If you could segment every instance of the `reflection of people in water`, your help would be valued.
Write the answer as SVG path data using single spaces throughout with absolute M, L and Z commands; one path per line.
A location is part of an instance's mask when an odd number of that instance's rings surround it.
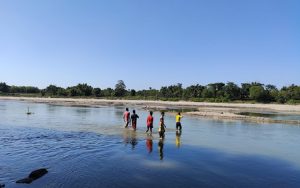
M 125 145 L 130 144 L 131 144 L 133 151 L 135 148 L 135 147 L 138 143 L 136 136 L 136 132 L 125 130 L 123 134 L 124 138 L 124 141 Z
M 135 147 L 138 143 L 136 136 L 136 133 L 134 132 L 132 132 L 131 137 L 130 144 L 132 145 L 132 149 L 135 149 Z
M 181 144 L 181 137 L 180 139 L 181 135 L 181 131 L 176 131 L 176 146 L 179 148 Z
M 152 137 L 150 136 L 148 136 L 146 140 L 146 144 L 148 152 L 151 153 L 153 149 L 153 144 Z
M 159 151 L 160 160 L 163 160 L 164 155 L 163 152 L 164 143 L 164 139 L 160 139 L 158 143 L 158 147 Z

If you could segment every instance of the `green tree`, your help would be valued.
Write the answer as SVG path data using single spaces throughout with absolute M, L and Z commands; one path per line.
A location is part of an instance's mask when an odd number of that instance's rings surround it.
M 99 97 L 101 97 L 102 93 L 101 94 L 101 89 L 99 88 L 94 88 L 93 91 L 94 96 Z
M 293 95 L 293 99 L 298 100 L 300 100 L 300 86 L 298 86 L 294 88 Z
M 108 97 L 112 97 L 114 94 L 114 90 L 111 88 L 106 88 L 108 89 L 104 89 L 103 92 L 102 90 L 103 96 Z
M 1 82 L 0 85 L 0 92 L 7 93 L 8 93 L 10 89 L 10 85 L 9 87 L 5 82 Z
M 80 89 L 75 86 L 72 87 L 68 87 L 67 90 L 68 96 L 74 97 L 77 96 L 82 96 L 82 94 L 80 90 L 78 90 Z
M 165 87 L 161 87 L 160 92 L 159 92 L 161 97 L 167 98 L 170 97 L 168 91 L 168 87 L 164 86 Z
M 253 82 L 252 81 L 251 86 L 263 86 L 265 85 L 258 82 Z
M 241 99 L 244 100 L 251 98 L 250 97 L 250 88 L 252 85 L 248 83 L 242 83 L 241 86 Z
M 266 99 L 266 100 L 271 101 L 276 101 L 276 99 L 278 95 L 279 92 L 275 85 L 274 85 L 269 84 L 265 86 L 265 91 L 266 97 L 265 95 Z
M 61 88 L 54 85 L 49 85 L 45 90 L 46 94 L 53 96 L 57 95 L 59 89 L 61 89 Z
M 214 90 L 213 90 L 210 88 L 207 87 L 203 89 L 202 94 L 201 94 L 203 98 L 214 98 L 215 95 Z
M 288 93 L 288 99 L 291 100 L 300 100 L 300 87 L 293 84 L 290 86 L 286 88 L 288 89 L 286 89 Z
M 208 90 L 213 93 L 213 97 L 215 98 L 219 96 L 217 95 L 220 95 L 224 92 L 222 92 L 225 85 L 224 83 L 220 82 L 218 83 L 211 83 L 207 85 Z
M 9 92 L 12 93 L 18 93 L 18 87 L 16 86 L 11 86 Z M 1 89 L 0 88 L 0 90 L 1 90 Z
M 263 102 L 264 100 L 265 95 L 265 91 L 263 87 L 264 86 L 253 85 L 255 86 L 251 86 L 250 89 L 250 98 L 255 100 L 259 102 Z
M 125 96 L 126 92 L 126 86 L 123 80 L 119 80 L 115 86 L 115 96 L 117 97 L 121 97 Z
M 91 96 L 93 91 L 93 87 L 90 86 L 85 83 L 83 84 L 78 84 L 76 87 L 80 92 L 82 96 Z
M 136 96 L 136 90 L 132 89 L 130 91 L 130 96 Z
M 198 84 L 196 85 L 192 85 L 188 87 L 185 89 L 184 90 L 184 96 L 186 99 L 193 98 L 200 98 L 202 97 L 201 94 L 203 90 L 205 87 Z
M 267 91 L 277 90 L 277 89 L 275 85 L 267 84 L 269 85 L 265 85 L 267 86 L 265 87 Z
M 63 97 L 68 96 L 68 94 L 67 90 L 63 88 L 59 88 L 57 92 L 57 95 L 60 96 L 65 96 Z
M 275 98 L 278 103 L 282 103 L 283 104 L 287 102 L 287 97 L 288 99 L 287 95 L 287 91 L 283 90 L 279 91 L 276 97 L 277 98 Z
M 227 99 L 234 100 L 240 99 L 241 94 L 240 89 L 237 85 L 232 82 L 228 82 L 224 88 L 225 94 L 225 96 Z
M 26 89 L 27 93 L 40 93 L 40 89 L 36 87 L 32 86 L 26 86 Z
M 183 84 L 179 83 L 176 85 L 170 87 L 172 87 L 171 90 L 173 94 L 174 97 L 178 98 L 182 98 L 183 94 L 183 90 L 182 85 Z

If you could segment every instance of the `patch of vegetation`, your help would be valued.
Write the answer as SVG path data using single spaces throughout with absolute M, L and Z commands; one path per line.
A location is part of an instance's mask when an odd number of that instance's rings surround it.
M 285 86 L 280 89 L 277 88 L 273 85 L 265 85 L 257 82 L 247 83 L 243 83 L 239 86 L 232 82 L 224 83 L 220 82 L 216 83 L 211 83 L 205 86 L 197 84 L 183 88 L 181 83 L 168 86 L 164 86 L 159 89 L 150 88 L 141 90 L 129 89 L 128 90 L 123 80 L 119 80 L 116 84 L 114 89 L 110 88 L 103 89 L 99 88 L 95 88 L 85 83 L 79 84 L 75 86 L 64 88 L 58 86 L 52 85 L 42 89 L 32 86 L 13 86 L 8 85 L 4 82 L 0 83 L 0 95 L 5 96 L 15 96 L 38 97 L 61 97 L 84 98 L 94 98 L 117 99 L 142 100 L 180 101 L 209 102 L 215 102 L 222 103 L 226 102 L 247 103 L 263 103 L 300 104 L 300 86 L 295 85 Z

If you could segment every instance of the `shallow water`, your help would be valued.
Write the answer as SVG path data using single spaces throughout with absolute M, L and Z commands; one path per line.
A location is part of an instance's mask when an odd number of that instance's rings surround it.
M 174 117 L 167 115 L 166 120 L 167 130 L 165 140 L 159 141 L 157 133 L 159 114 L 155 113 L 154 133 L 150 137 L 145 134 L 145 120 L 148 112 L 137 108 L 137 112 L 140 116 L 137 132 L 123 128 L 122 116 L 124 107 L 104 107 L 98 108 L 57 106 L 13 101 L 0 101 L 0 183 L 5 183 L 7 187 L 149 187 L 280 187 L 300 187 L 300 127 L 293 125 L 267 124 L 259 124 L 240 122 L 230 122 L 206 120 L 184 116 L 183 121 L 183 130 L 181 135 L 176 134 Z M 29 185 L 20 185 L 13 183 L 17 180 L 25 177 L 33 170 L 44 167 L 48 169 L 49 173 Z M 26 115 L 27 107 L 35 114 Z
M 300 115 L 296 114 L 288 114 L 282 113 L 266 112 L 262 113 L 252 112 L 242 112 L 237 114 L 243 115 L 257 117 L 264 117 L 273 119 L 278 120 L 300 120 Z

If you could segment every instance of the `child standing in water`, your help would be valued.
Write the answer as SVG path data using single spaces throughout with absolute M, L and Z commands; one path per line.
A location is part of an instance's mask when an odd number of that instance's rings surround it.
M 151 110 L 150 113 L 148 117 L 147 118 L 147 129 L 146 134 L 149 130 L 150 128 L 150 133 L 152 133 L 153 123 L 154 119 L 152 115 L 153 115 L 153 113 Z
M 131 116 L 132 127 L 135 131 L 136 129 L 137 121 L 137 117 L 138 119 L 139 117 L 135 112 L 135 110 L 133 110 L 133 114 Z
M 158 128 L 160 139 L 163 139 L 165 135 L 164 132 L 165 134 L 165 129 L 166 127 L 164 121 L 164 112 L 161 113 L 160 121 L 159 130 Z

